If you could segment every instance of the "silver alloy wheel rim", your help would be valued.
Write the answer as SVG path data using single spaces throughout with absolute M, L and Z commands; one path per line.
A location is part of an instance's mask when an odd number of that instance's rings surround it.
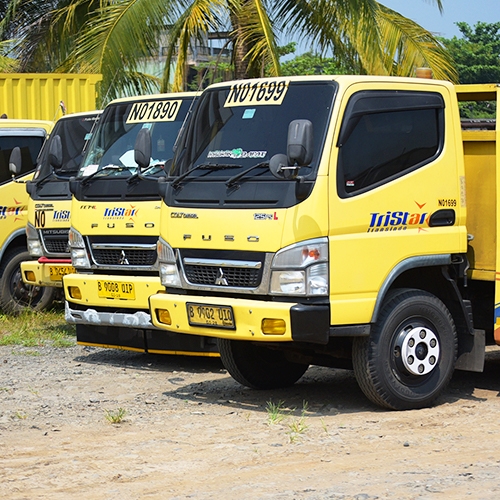
M 436 367 L 440 352 L 439 342 L 437 337 L 430 329 L 423 327 L 415 327 L 404 333 L 404 337 L 401 346 L 401 355 L 402 361 L 405 367 L 411 375 L 422 376 L 428 374 Z

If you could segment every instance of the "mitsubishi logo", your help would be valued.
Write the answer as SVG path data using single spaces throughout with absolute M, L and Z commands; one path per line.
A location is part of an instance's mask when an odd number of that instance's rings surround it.
M 120 260 L 119 258 L 119 264 L 122 265 L 129 265 L 129 262 L 123 249 L 121 252 Z
M 215 284 L 217 285 L 228 286 L 228 283 L 223 273 L 222 268 L 219 268 L 217 278 L 216 276 Z

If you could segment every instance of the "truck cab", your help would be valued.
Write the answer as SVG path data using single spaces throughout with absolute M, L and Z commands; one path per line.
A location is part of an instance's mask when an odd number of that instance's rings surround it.
M 151 317 L 155 326 L 190 335 L 203 335 L 217 337 L 222 361 L 234 379 L 249 387 L 270 389 L 294 384 L 311 364 L 353 369 L 361 389 L 371 401 L 385 408 L 402 409 L 428 407 L 446 387 L 455 367 L 481 371 L 486 333 L 473 314 L 479 302 L 470 292 L 469 226 L 466 184 L 478 182 L 478 176 L 466 177 L 463 140 L 457 93 L 452 83 L 425 79 L 345 75 L 245 80 L 215 84 L 205 90 L 188 128 L 180 139 L 170 175 L 162 185 L 161 227 L 158 247 L 160 279 L 167 291 L 150 296 Z M 498 166 L 494 148 L 481 149 L 479 136 L 474 155 L 482 154 Z M 496 219 L 495 204 L 490 204 L 488 217 Z M 494 242 L 489 253 L 496 255 Z M 488 89 L 495 100 L 497 91 Z
M 85 143 L 90 138 L 92 130 L 102 111 L 92 111 L 65 115 L 57 121 L 40 157 L 33 179 L 26 183 L 26 189 L 29 195 L 28 206 L 28 222 L 26 228 L 28 250 L 31 257 L 36 259 L 21 263 L 22 278 L 27 285 L 62 288 L 62 276 L 74 270 L 71 265 L 68 237 L 70 223 L 71 195 L 69 188 L 69 179 L 78 172 Z
M 21 275 L 20 264 L 29 258 L 27 247 L 26 228 L 28 208 L 28 195 L 25 188 L 25 183 L 32 177 L 35 170 L 39 153 L 54 124 L 50 121 L 39 120 L 0 119 L 0 310 L 11 313 L 17 313 L 26 308 L 43 309 L 51 304 L 53 296 L 51 291 L 38 286 L 29 286 L 24 284 Z M 10 156 L 15 147 L 19 150 L 19 169 L 16 173 L 12 173 L 9 168 Z
M 178 133 L 196 102 L 195 92 L 133 97 L 112 101 L 105 109 L 89 144 L 79 172 L 70 182 L 70 189 L 73 194 L 69 237 L 72 265 L 76 272 L 64 276 L 63 283 L 66 302 L 66 321 L 76 325 L 77 342 L 83 345 L 92 345 L 155 353 L 217 356 L 215 341 L 204 337 L 184 336 L 156 328 L 151 323 L 148 305 L 148 295 L 164 290 L 159 278 L 156 247 L 159 233 L 160 199 L 158 181 L 166 175 Z

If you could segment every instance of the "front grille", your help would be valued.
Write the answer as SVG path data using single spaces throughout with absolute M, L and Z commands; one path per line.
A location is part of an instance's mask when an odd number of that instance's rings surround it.
M 246 269 L 231 267 L 219 267 L 199 265 L 186 265 L 184 267 L 187 280 L 192 284 L 201 285 L 218 285 L 224 286 L 250 288 L 255 288 L 259 286 L 261 278 L 261 273 L 260 269 Z M 220 283 L 216 283 L 219 277 Z M 225 280 L 223 285 L 221 280 Z
M 55 231 L 51 230 L 41 232 L 44 247 L 49 254 L 64 254 L 69 255 L 68 240 L 68 236 L 69 230 L 59 230 Z
M 129 249 L 93 249 L 93 257 L 96 264 L 106 266 L 117 266 L 121 265 L 142 266 L 146 266 L 150 267 L 154 265 L 156 261 L 157 254 L 155 250 Z
M 150 268 L 154 267 L 157 261 L 157 254 L 156 247 L 157 237 L 135 236 L 136 237 L 112 236 L 89 236 L 88 241 L 93 261 L 98 266 L 114 268 L 129 266 L 140 268 Z

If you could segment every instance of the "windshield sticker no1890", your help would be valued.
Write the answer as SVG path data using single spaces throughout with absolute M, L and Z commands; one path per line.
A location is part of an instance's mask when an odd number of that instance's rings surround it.
M 126 122 L 127 124 L 136 123 L 153 122 L 174 121 L 181 106 L 182 100 L 159 100 L 157 101 L 143 101 L 134 103 L 128 115 Z

